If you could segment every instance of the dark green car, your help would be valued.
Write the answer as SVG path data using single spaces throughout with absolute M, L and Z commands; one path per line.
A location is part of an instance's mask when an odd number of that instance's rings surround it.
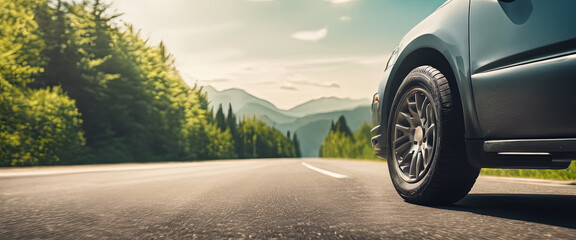
M 449 0 L 409 32 L 393 52 L 386 66 L 385 75 L 374 98 L 372 109 L 374 124 L 372 143 L 378 156 L 387 159 L 392 180 L 397 191 L 406 201 L 421 204 L 444 204 L 458 201 L 470 191 L 481 168 L 542 168 L 557 169 L 566 168 L 576 156 L 576 0 Z

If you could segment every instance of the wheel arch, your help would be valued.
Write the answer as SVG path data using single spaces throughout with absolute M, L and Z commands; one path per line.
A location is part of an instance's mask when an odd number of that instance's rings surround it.
M 453 94 L 453 107 L 457 107 L 461 114 L 463 104 L 457 79 L 456 72 L 446 56 L 436 49 L 431 47 L 422 47 L 403 55 L 406 57 L 400 57 L 399 61 L 395 63 L 387 82 L 383 96 L 382 103 L 385 103 L 380 108 L 382 118 L 380 119 L 383 132 L 388 132 L 388 114 L 393 103 L 394 97 L 401 84 L 410 71 L 420 66 L 427 65 L 434 67 L 444 74 L 447 79 Z M 382 156 L 387 156 L 389 150 L 387 146 L 389 141 L 385 138 L 381 138 L 382 144 L 384 146 Z M 464 117 L 462 114 L 460 124 L 462 127 L 462 131 L 464 131 Z
M 452 92 L 457 98 L 458 105 L 462 105 L 459 88 L 453 68 L 444 55 L 439 51 L 433 48 L 427 47 L 423 48 L 420 48 L 412 52 L 405 57 L 402 62 L 396 63 L 398 67 L 394 74 L 390 77 L 389 94 L 386 94 L 387 100 L 387 105 L 385 111 L 389 110 L 392 104 L 394 97 L 394 95 L 409 72 L 415 68 L 420 66 L 427 65 L 431 66 L 439 70 L 447 78 Z

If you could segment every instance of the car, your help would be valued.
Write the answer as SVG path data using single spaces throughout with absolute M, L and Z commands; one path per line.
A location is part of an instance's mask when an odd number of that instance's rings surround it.
M 477 179 L 481 168 L 505 168 L 558 169 L 567 168 L 572 160 L 576 159 L 576 26 L 576 0 L 448 0 L 433 13 L 408 32 L 393 51 L 387 63 L 377 92 L 373 97 L 372 109 L 374 126 L 371 140 L 377 156 L 386 159 L 393 184 L 398 193 L 407 202 L 425 205 L 450 204 L 458 201 L 468 194 Z

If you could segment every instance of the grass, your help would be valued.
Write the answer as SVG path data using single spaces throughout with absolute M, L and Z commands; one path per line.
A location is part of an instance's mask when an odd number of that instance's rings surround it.
M 482 169 L 480 174 L 486 175 L 497 176 L 510 177 L 533 178 L 539 179 L 560 180 L 570 180 L 576 184 L 576 161 L 572 161 L 570 165 L 567 169 L 555 170 L 541 169 L 543 170 L 527 169 Z M 378 162 L 386 162 L 386 160 L 377 158 L 367 159 L 349 159 L 349 158 L 345 160 L 375 161 Z M 346 159 L 344 158 L 332 158 L 335 159 Z
M 511 177 L 534 178 L 540 179 L 563 180 L 570 180 L 576 183 L 576 161 L 572 161 L 568 169 L 556 170 L 544 170 L 522 169 L 482 169 L 481 174 L 487 175 L 498 176 Z

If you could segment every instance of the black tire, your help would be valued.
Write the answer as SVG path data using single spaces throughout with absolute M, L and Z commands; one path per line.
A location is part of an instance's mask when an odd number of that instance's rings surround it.
M 389 139 L 388 164 L 392 181 L 398 193 L 408 202 L 425 205 L 439 205 L 453 203 L 463 198 L 470 190 L 474 184 L 480 170 L 471 166 L 467 158 L 464 137 L 463 116 L 457 100 L 452 94 L 448 81 L 440 71 L 430 66 L 421 66 L 412 70 L 403 81 L 395 96 L 391 109 L 387 134 Z

